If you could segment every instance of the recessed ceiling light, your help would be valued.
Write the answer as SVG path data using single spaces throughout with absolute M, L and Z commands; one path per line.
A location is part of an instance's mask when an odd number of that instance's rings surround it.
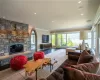
M 51 21 L 54 22 L 56 21 Z
M 1 17 L 4 19 L 5 19 L 5 16 Z
M 36 15 L 38 13 L 33 13 Z
M 77 2 L 80 4 L 82 1 Z
M 81 16 L 85 15 L 83 14 L 82 12 Z

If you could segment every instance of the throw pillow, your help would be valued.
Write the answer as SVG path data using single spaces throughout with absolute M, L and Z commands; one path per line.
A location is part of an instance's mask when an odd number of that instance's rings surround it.
M 91 56 L 85 49 L 81 54 L 77 63 L 77 64 L 86 63 L 92 62 L 93 58 L 93 56 Z
M 75 65 L 71 65 L 72 68 L 80 69 L 79 70 L 88 72 L 92 73 L 96 73 L 98 70 L 99 66 L 99 62 L 93 62 L 91 63 L 87 63 Z
M 70 74 L 66 76 L 69 76 L 70 78 L 70 80 L 100 80 L 100 75 L 98 75 L 91 73 L 86 72 L 78 70 L 74 68 L 68 67 L 66 67 L 66 71 Z
M 68 57 L 69 60 L 74 60 L 78 61 L 79 57 L 78 55 L 69 54 Z

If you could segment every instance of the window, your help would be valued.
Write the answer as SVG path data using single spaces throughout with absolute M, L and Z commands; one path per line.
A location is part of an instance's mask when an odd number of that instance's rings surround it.
M 61 46 L 62 38 L 62 34 L 57 34 L 57 47 L 60 47 Z
M 31 38 L 31 49 L 35 49 L 35 36 L 34 31 L 32 31 Z
M 94 33 L 94 50 L 96 47 L 96 30 Z
M 62 34 L 62 46 L 67 46 L 67 38 L 66 34 Z
M 91 34 L 92 34 L 91 38 L 92 44 L 91 43 L 91 47 L 94 51 L 96 48 L 96 31 L 97 33 L 96 28 L 95 26 L 94 29 L 93 29 Z
M 55 43 L 56 39 L 55 41 L 56 37 L 55 34 L 52 34 L 51 36 L 52 46 L 55 46 Z
M 91 47 L 91 32 L 88 32 L 88 39 L 84 41 L 86 42 L 84 43 L 87 43 L 90 49 Z
M 67 46 L 70 47 L 75 47 L 79 46 L 80 42 L 80 33 L 78 32 L 74 32 L 76 33 L 68 33 L 67 36 Z
M 68 47 L 79 47 L 79 44 L 82 43 L 80 39 L 80 32 L 72 32 L 68 33 L 59 33 L 55 35 L 56 34 L 52 34 L 52 45 L 54 46 L 61 47 L 65 47 L 63 46 Z M 56 44 L 55 45 L 55 43 L 56 43 Z

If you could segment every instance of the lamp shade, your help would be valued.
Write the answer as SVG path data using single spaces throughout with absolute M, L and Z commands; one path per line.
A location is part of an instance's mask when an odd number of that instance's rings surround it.
M 88 39 L 88 35 L 87 31 L 80 31 L 80 40 L 84 40 Z

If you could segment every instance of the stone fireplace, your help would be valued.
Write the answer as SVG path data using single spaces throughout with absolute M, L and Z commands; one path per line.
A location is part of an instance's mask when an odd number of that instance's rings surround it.
M 31 49 L 31 45 L 28 31 L 28 24 L 21 23 L 17 22 L 4 19 L 0 18 L 0 54 L 2 54 L 4 56 L 8 55 L 15 54 L 26 51 L 29 51 Z

